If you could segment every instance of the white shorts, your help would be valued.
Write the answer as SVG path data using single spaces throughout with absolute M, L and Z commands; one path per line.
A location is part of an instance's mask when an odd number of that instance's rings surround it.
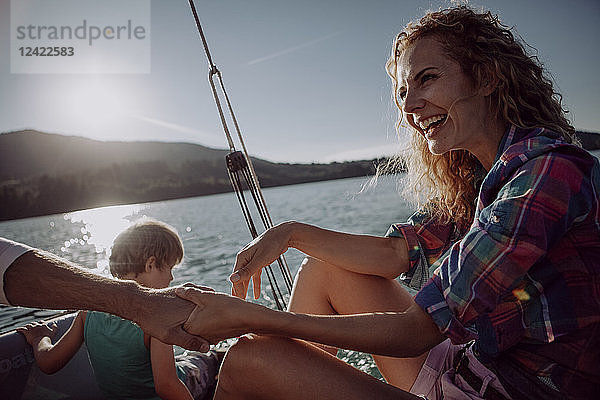
M 429 400 L 451 399 L 456 400 L 484 400 L 483 394 L 490 385 L 508 399 L 510 398 L 495 374 L 478 361 L 473 353 L 471 345 L 466 351 L 465 355 L 468 359 L 468 367 L 483 383 L 479 392 L 473 389 L 460 375 L 455 373 L 454 364 L 457 353 L 466 345 L 453 345 L 448 339 L 431 349 L 410 391 L 416 395 L 424 396 Z

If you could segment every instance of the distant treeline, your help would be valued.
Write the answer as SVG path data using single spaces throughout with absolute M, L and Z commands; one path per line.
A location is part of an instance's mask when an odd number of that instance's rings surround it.
M 583 148 L 590 150 L 600 150 L 600 134 L 593 132 L 577 131 L 577 135 L 581 142 Z
M 113 164 L 111 167 L 97 170 L 89 170 L 55 176 L 43 175 L 24 179 L 3 182 L 0 189 L 0 220 L 5 220 L 52 214 L 109 205 L 128 204 L 172 199 L 228 192 L 232 190 L 226 170 L 224 161 L 187 161 L 177 170 L 171 170 L 165 161 L 154 161 L 123 164 Z M 255 168 L 262 187 L 267 187 L 369 175 L 375 172 L 375 160 L 326 164 L 275 164 L 255 159 Z
M 228 192 L 232 191 L 225 165 L 226 150 L 209 148 L 201 145 L 185 143 L 135 142 L 101 142 L 85 138 L 51 134 L 30 130 L 0 134 L 0 220 L 6 220 L 58 213 L 103 206 L 155 201 Z M 325 164 L 289 164 L 275 163 L 253 158 L 253 163 L 262 187 L 268 187 L 372 175 L 378 163 L 385 160 L 372 160 Z M 600 134 L 589 132 L 577 132 L 585 149 L 600 149 Z

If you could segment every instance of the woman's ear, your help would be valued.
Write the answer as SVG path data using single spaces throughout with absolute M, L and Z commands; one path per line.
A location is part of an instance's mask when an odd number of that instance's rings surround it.
M 146 261 L 145 266 L 145 270 L 146 272 L 150 272 L 152 268 L 156 268 L 157 267 L 156 262 L 156 257 L 154 256 L 150 256 Z

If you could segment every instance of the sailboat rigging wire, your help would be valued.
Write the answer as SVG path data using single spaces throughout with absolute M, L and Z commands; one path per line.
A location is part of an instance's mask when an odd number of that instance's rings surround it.
M 240 177 L 241 173 L 252 196 L 265 229 L 274 226 L 268 211 L 252 161 L 248 153 L 235 115 L 224 85 L 221 73 L 213 61 L 193 0 L 188 1 L 200 36 L 202 41 L 209 66 L 209 73 L 208 78 L 224 132 L 228 142 L 230 151 L 226 158 L 229 177 L 241 207 L 252 237 L 256 238 L 258 234 L 243 193 L 243 187 Z M 216 75 L 219 88 L 225 100 L 230 117 L 234 125 L 243 152 L 237 151 L 229 130 L 215 81 Z M 283 296 L 271 267 L 265 267 L 277 308 L 283 310 L 286 306 Z M 282 277 L 289 293 L 291 293 L 292 279 L 290 271 L 285 259 L 282 254 L 277 260 Z
M 257 237 L 258 234 L 250 214 L 250 211 L 244 197 L 243 191 L 240 178 L 238 174 L 234 174 L 229 171 L 231 171 L 228 167 L 229 176 L 235 191 L 243 213 L 253 238 Z M 281 291 L 270 266 L 266 268 L 266 270 L 268 279 L 272 289 L 277 308 L 282 311 L 286 307 Z M 231 155 L 242 155 L 238 152 L 234 152 L 227 156 L 228 164 L 232 162 L 232 158 Z

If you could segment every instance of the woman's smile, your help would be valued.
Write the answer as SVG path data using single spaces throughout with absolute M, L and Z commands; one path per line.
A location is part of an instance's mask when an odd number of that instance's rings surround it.
M 424 120 L 419 122 L 419 126 L 422 130 L 426 139 L 430 138 L 444 126 L 447 120 L 447 115 L 437 115 L 432 117 L 427 118 Z

